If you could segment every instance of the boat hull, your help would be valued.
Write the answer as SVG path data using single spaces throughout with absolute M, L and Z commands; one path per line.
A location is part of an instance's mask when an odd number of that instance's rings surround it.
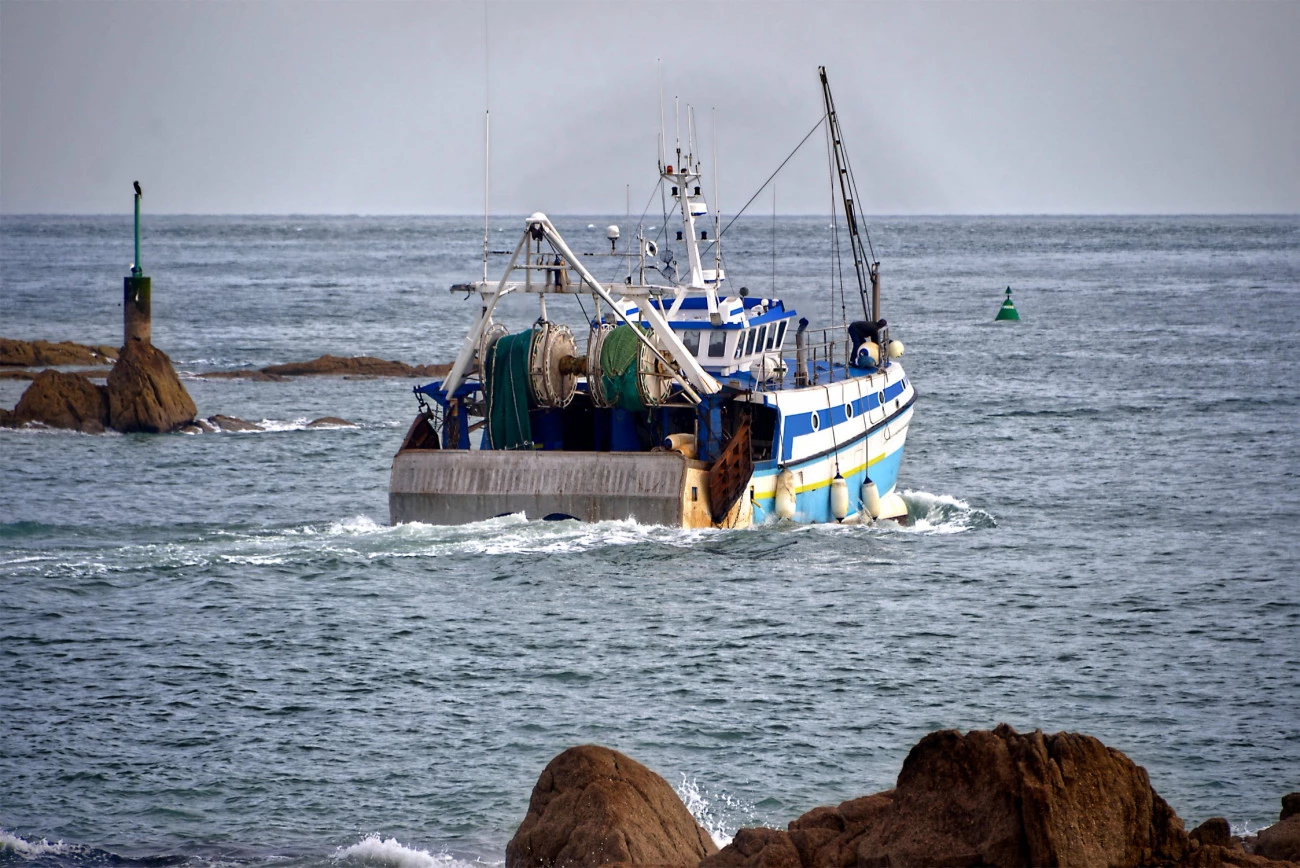
M 391 523 L 463 524 L 518 513 L 530 519 L 576 519 L 588 522 L 631 519 L 640 523 L 685 527 L 711 527 L 707 465 L 674 452 L 612 452 L 404 449 L 394 457 L 388 493 Z M 751 508 L 744 496 L 729 511 L 723 526 L 742 526 L 750 522 Z

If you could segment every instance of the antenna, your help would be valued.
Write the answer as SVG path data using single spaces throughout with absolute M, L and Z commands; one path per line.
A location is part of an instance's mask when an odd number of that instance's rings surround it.
M 484 190 L 484 229 L 482 262 L 484 285 L 488 280 L 489 231 L 490 197 L 490 55 L 488 11 L 488 3 L 484 2 L 483 10 L 484 18 L 484 49 L 485 123 Z
M 659 166 L 660 172 L 663 172 L 666 162 L 665 124 L 664 125 L 662 60 L 657 58 L 658 72 L 659 104 L 660 125 L 659 134 Z
M 679 97 L 674 97 L 675 115 L 675 138 L 677 157 L 677 162 L 681 163 L 681 140 L 680 136 L 681 130 L 680 106 Z
M 720 203 L 718 179 L 719 173 L 719 167 L 717 155 L 717 134 L 716 107 L 711 107 L 711 119 L 713 130 L 713 148 L 712 163 L 714 179 L 714 189 L 713 204 L 715 219 L 714 237 L 715 257 L 715 286 L 721 286 L 721 269 L 720 226 Z

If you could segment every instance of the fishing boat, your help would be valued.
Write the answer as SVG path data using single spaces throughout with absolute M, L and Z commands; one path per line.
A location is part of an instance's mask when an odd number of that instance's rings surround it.
M 907 506 L 896 487 L 916 394 L 902 366 L 903 347 L 881 315 L 880 271 L 858 210 L 856 188 L 824 67 L 819 69 L 826 129 L 832 150 L 845 253 L 834 252 L 847 274 L 850 256 L 864 317 L 816 329 L 778 297 L 755 297 L 726 279 L 718 220 L 705 199 L 689 110 L 687 140 L 670 153 L 661 132 L 659 181 L 681 227 L 674 240 L 639 227 L 620 245 L 620 227 L 608 227 L 609 251 L 576 253 L 544 212 L 530 215 L 500 280 L 488 281 L 486 234 L 483 279 L 452 288 L 479 297 L 479 309 L 446 378 L 414 389 L 420 409 L 392 462 L 389 497 L 391 523 L 460 524 L 520 513 L 530 519 L 625 520 L 688 528 L 743 527 L 770 521 L 853 522 L 907 519 Z M 536 297 L 536 320 L 516 331 L 495 318 L 507 297 Z M 547 301 L 570 297 L 582 301 L 583 320 L 577 330 L 548 316 Z M 622 262 L 622 279 L 599 280 L 593 272 L 601 255 Z

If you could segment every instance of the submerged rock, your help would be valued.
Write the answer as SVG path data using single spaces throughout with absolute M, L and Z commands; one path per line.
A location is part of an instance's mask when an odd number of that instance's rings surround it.
M 661 777 L 630 758 L 607 748 L 590 745 L 571 748 L 558 755 L 546 766 L 532 792 L 528 812 L 506 849 L 506 868 L 565 866 L 595 866 L 620 863 L 632 865 L 694 866 L 717 849 L 707 832 L 695 821 L 669 784 Z
M 261 369 L 261 373 L 277 376 L 308 376 L 319 375 L 385 377 L 413 377 L 445 375 L 450 369 L 450 364 L 413 366 L 404 363 L 366 356 L 350 357 L 338 357 L 327 354 L 310 361 L 269 366 Z
M 339 417 L 327 416 L 313 420 L 307 424 L 307 428 L 332 427 L 357 427 L 354 423 Z
M 287 377 L 270 373 L 260 370 L 236 370 L 234 371 L 215 371 L 200 373 L 195 376 L 200 378 L 211 379 L 240 379 L 253 381 L 272 382 L 285 381 Z
M 266 429 L 262 425 L 242 419 L 222 414 L 217 414 L 205 420 L 216 430 L 231 432 L 263 431 Z
M 84 376 L 52 370 L 47 370 L 40 373 L 23 394 L 13 412 L 7 415 L 12 426 L 36 422 L 50 427 L 82 431 L 86 433 L 103 433 L 109 420 L 109 404 L 105 388 L 92 383 Z
M 107 381 L 110 426 L 119 431 L 157 433 L 178 430 L 195 419 L 196 406 L 178 377 L 167 355 L 152 345 L 132 340 L 124 347 Z

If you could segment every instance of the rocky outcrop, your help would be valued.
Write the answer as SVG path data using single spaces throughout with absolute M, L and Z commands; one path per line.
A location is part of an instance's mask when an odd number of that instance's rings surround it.
M 43 367 L 81 365 L 110 365 L 118 356 L 118 348 L 106 346 L 89 346 L 66 341 L 55 343 L 43 340 L 27 341 L 0 337 L 0 366 L 29 367 Z
M 71 429 L 88 433 L 103 433 L 109 420 L 109 404 L 105 389 L 92 383 L 83 376 L 51 370 L 41 372 L 23 394 L 13 412 L 6 414 L 10 426 L 38 423 L 55 428 Z
M 177 430 L 194 420 L 196 413 L 195 404 L 182 384 L 166 354 L 152 345 L 131 340 L 123 349 L 107 380 L 110 426 L 119 431 L 158 433 Z
M 1152 789 L 1146 772 L 1121 753 L 1088 736 L 1072 733 L 1045 735 L 1039 730 L 1023 736 L 1004 724 L 993 730 L 962 734 L 952 730 L 933 733 L 923 738 L 905 759 L 890 806 L 878 813 L 855 847 L 858 864 L 916 864 L 942 859 L 946 864 L 1046 865 L 1051 864 L 1133 866 L 1179 861 L 1188 841 L 1180 819 Z
M 1254 847 L 1255 854 L 1274 860 L 1283 860 L 1300 863 L 1300 793 L 1292 793 L 1282 798 L 1283 808 L 1278 823 L 1259 832 Z
M 1230 826 L 1226 818 L 1216 817 L 1207 820 L 1190 832 L 1190 837 L 1202 845 L 1210 845 L 1224 847 L 1232 847 L 1232 838 Z
M 1084 734 L 1020 734 L 1005 724 L 992 731 L 940 731 L 924 737 L 905 759 L 895 790 L 846 802 L 835 808 L 816 808 L 791 823 L 785 836 L 799 855 L 800 866 L 967 865 L 1042 865 L 1131 866 L 1178 863 L 1190 847 L 1180 819 L 1152 789 L 1145 771 L 1119 752 Z M 760 852 L 741 865 L 768 864 Z M 722 865 L 732 843 L 707 865 Z M 771 846 L 785 850 L 785 841 L 773 837 Z
M 354 423 L 339 417 L 327 416 L 313 420 L 306 424 L 308 428 L 358 427 Z
M 760 828 L 741 828 L 727 847 L 701 861 L 700 868 L 800 868 L 804 865 L 803 856 L 793 843 L 791 834 L 780 829 Z M 828 862 L 819 864 L 836 864 Z
M 615 751 L 600 746 L 583 746 L 568 749 L 549 762 L 533 789 L 527 815 L 506 848 L 506 868 L 548 868 L 552 866 L 595 866 L 622 863 L 635 865 L 694 866 L 717 849 L 706 831 L 698 825 L 665 780 L 639 763 Z
M 418 366 L 366 356 L 350 357 L 338 357 L 328 354 L 307 362 L 273 365 L 261 369 L 262 373 L 277 376 L 307 376 L 318 375 L 384 377 L 429 377 L 445 375 L 450 369 L 450 365 L 422 365 Z

